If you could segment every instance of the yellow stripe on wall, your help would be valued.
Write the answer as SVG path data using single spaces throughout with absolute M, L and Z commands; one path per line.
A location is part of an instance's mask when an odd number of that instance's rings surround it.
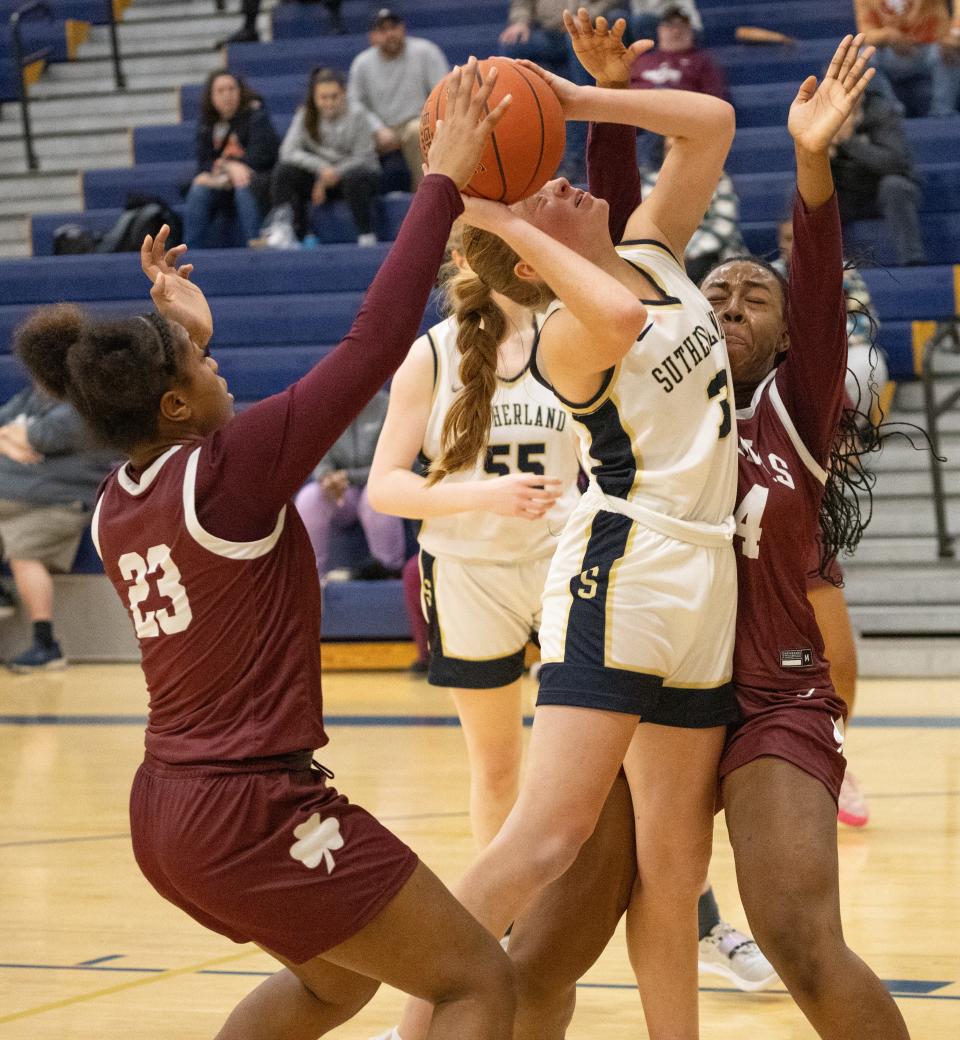
M 938 324 L 933 321 L 913 321 L 912 326 L 912 339 L 914 366 L 914 371 L 917 376 L 922 374 L 925 347 L 928 342 L 935 332 Z
M 38 60 L 25 67 L 23 74 L 23 80 L 25 88 L 27 89 L 38 82 L 46 66 L 46 62 L 42 60 Z
M 68 56 L 70 60 L 74 60 L 81 45 L 86 42 L 89 36 L 91 26 L 89 22 L 72 19 L 67 19 L 65 25 L 65 36 Z

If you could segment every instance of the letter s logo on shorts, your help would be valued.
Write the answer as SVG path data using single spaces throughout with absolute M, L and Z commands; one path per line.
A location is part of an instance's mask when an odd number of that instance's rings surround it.
M 318 813 L 314 813 L 309 819 L 294 829 L 293 834 L 299 840 L 290 848 L 290 855 L 295 859 L 302 862 L 307 868 L 314 869 L 324 860 L 329 875 L 336 866 L 331 852 L 340 849 L 344 846 L 344 839 L 340 832 L 339 820 L 331 816 L 323 821 Z

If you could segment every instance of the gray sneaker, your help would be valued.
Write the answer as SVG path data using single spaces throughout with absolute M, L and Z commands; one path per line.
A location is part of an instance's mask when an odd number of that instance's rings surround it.
M 700 940 L 698 960 L 700 973 L 720 975 L 730 981 L 740 990 L 750 992 L 764 989 L 778 981 L 777 973 L 752 939 L 721 920 L 706 937 Z
M 21 654 L 7 662 L 8 669 L 19 674 L 25 674 L 38 671 L 60 670 L 66 667 L 67 661 L 62 652 L 59 643 L 55 642 L 48 648 L 35 641 L 31 647 Z

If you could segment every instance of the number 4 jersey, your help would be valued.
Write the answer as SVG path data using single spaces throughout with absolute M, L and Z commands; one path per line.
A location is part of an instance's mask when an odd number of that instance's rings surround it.
M 538 384 L 531 374 L 529 364 L 512 379 L 498 378 L 492 409 L 489 450 L 474 468 L 446 476 L 445 481 L 487 480 L 516 473 L 539 474 L 562 481 L 564 492 L 543 519 L 534 521 L 477 511 L 424 520 L 419 539 L 421 546 L 432 556 L 453 558 L 468 562 L 507 563 L 536 559 L 552 554 L 568 517 L 578 497 L 576 439 L 569 416 L 551 392 Z M 422 451 L 428 461 L 440 457 L 443 421 L 461 388 L 456 318 L 450 318 L 434 327 L 426 335 L 434 356 L 434 393 Z
M 255 542 L 228 541 L 216 535 L 216 518 L 206 516 L 195 492 L 201 453 L 215 451 L 209 438 L 201 445 L 175 445 L 137 476 L 125 465 L 107 479 L 93 516 L 91 533 L 107 575 L 127 609 L 136 630 L 151 701 L 145 748 L 167 763 L 265 758 L 326 744 L 322 721 L 318 635 L 321 609 L 313 553 L 303 524 L 292 507 L 282 508 L 272 531 Z

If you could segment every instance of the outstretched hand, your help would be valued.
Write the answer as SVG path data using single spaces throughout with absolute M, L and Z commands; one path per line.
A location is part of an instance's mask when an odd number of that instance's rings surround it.
M 848 35 L 840 43 L 823 80 L 818 87 L 816 77 L 811 75 L 801 85 L 789 112 L 788 129 L 797 146 L 810 153 L 826 153 L 834 137 L 851 114 L 876 71 L 867 64 L 875 52 L 875 47 L 869 46 L 861 50 L 864 39 L 863 33 L 854 37 Z
M 184 264 L 178 267 L 178 262 L 187 251 L 186 243 L 166 249 L 171 229 L 168 224 L 164 224 L 155 237 L 147 235 L 140 250 L 141 268 L 151 283 L 155 283 L 157 274 L 170 274 L 188 280 L 194 268 L 192 264 Z
M 486 105 L 495 85 L 497 73 L 496 67 L 491 68 L 484 81 L 474 93 L 474 88 L 477 78 L 477 59 L 471 56 L 464 68 L 456 67 L 448 77 L 446 106 L 443 120 L 438 120 L 424 165 L 425 172 L 446 174 L 461 189 L 467 185 L 474 174 L 490 135 L 513 99 L 508 93 L 493 110 L 485 115 Z
M 605 17 L 599 17 L 592 24 L 587 9 L 581 7 L 575 16 L 565 10 L 563 14 L 564 25 L 571 38 L 574 51 L 582 66 L 596 81 L 599 86 L 629 86 L 632 66 L 636 58 L 656 46 L 652 40 L 638 40 L 628 48 L 622 43 L 627 21 L 620 18 L 611 27 Z
M 166 319 L 180 324 L 185 328 L 192 342 L 204 350 L 212 337 L 213 329 L 212 315 L 206 299 L 200 288 L 177 274 L 158 272 L 151 293 L 151 297 L 158 312 Z

